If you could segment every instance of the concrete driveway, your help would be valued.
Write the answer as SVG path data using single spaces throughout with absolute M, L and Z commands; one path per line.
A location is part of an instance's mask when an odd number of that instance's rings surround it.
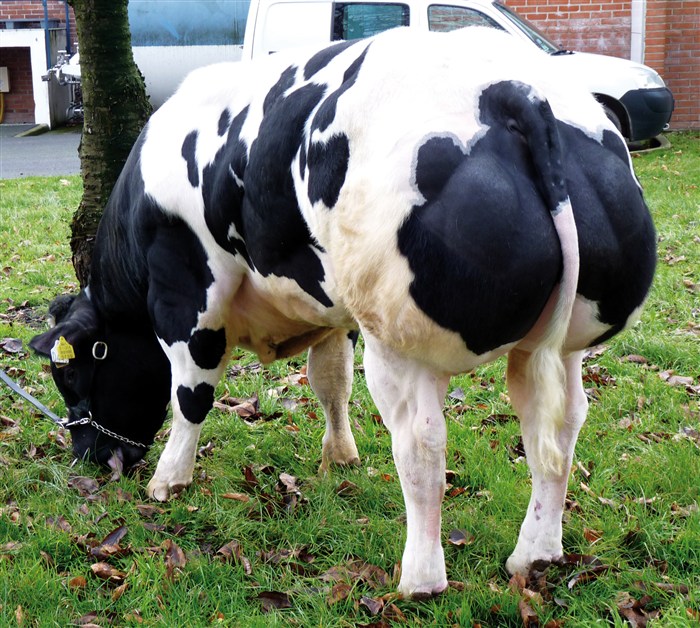
M 82 128 L 81 126 L 63 127 L 37 135 L 18 136 L 36 125 L 0 124 L 0 179 L 8 179 L 33 176 L 62 176 L 80 174 L 80 164 L 78 149 Z

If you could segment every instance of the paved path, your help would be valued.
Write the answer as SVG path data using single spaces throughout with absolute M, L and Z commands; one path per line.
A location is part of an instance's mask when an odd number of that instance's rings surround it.
M 80 160 L 77 152 L 81 134 L 81 126 L 63 127 L 36 136 L 16 137 L 21 133 L 34 127 L 35 125 L 0 124 L 0 179 L 8 179 L 32 176 L 66 176 L 80 173 Z

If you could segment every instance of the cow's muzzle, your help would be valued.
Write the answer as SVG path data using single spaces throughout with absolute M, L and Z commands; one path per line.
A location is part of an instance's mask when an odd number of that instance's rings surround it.
M 107 428 L 94 419 L 85 401 L 69 409 L 69 419 L 64 426 L 70 430 L 72 436 L 74 456 L 79 459 L 87 459 L 111 468 L 114 473 L 113 478 L 121 476 L 122 472 L 140 461 L 148 450 L 149 446 L 141 442 L 129 438 Z

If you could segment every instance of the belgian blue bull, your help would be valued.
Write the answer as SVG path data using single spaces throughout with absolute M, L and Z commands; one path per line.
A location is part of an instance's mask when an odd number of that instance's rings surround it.
M 532 497 L 507 570 L 524 573 L 534 561 L 562 558 L 562 512 L 574 445 L 588 410 L 580 373 L 583 351 L 623 330 L 637 319 L 651 283 L 655 262 L 655 231 L 622 138 L 589 94 L 552 73 L 545 60 L 494 30 L 473 28 L 446 34 L 391 31 L 367 40 L 339 43 L 318 51 L 273 55 L 260 62 L 217 65 L 194 72 L 148 123 L 135 146 L 107 204 L 96 238 L 89 285 L 76 297 L 56 307 L 56 326 L 32 340 L 34 350 L 52 356 L 53 376 L 67 406 L 75 454 L 120 469 L 142 459 L 172 407 L 172 431 L 146 491 L 162 501 L 191 483 L 198 437 L 233 346 L 246 347 L 266 363 L 308 350 L 308 378 L 326 413 L 320 468 L 358 463 L 360 459 L 348 421 L 355 331 L 363 333 L 366 382 L 391 436 L 407 512 L 407 534 L 399 591 L 415 595 L 435 594 L 448 586 L 440 534 L 445 475 L 446 432 L 443 403 L 450 378 L 508 353 L 507 382 L 512 403 L 519 417 L 532 481 Z

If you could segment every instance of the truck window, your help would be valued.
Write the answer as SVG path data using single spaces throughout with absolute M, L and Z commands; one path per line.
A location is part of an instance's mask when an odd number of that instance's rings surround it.
M 463 7 L 444 5 L 429 5 L 428 12 L 429 31 L 445 32 L 469 26 L 485 26 L 503 30 L 501 26 L 491 18 L 477 10 Z
M 408 5 L 395 3 L 382 4 L 378 3 L 334 3 L 332 40 L 353 40 L 368 37 L 398 26 L 408 26 L 410 22 Z

